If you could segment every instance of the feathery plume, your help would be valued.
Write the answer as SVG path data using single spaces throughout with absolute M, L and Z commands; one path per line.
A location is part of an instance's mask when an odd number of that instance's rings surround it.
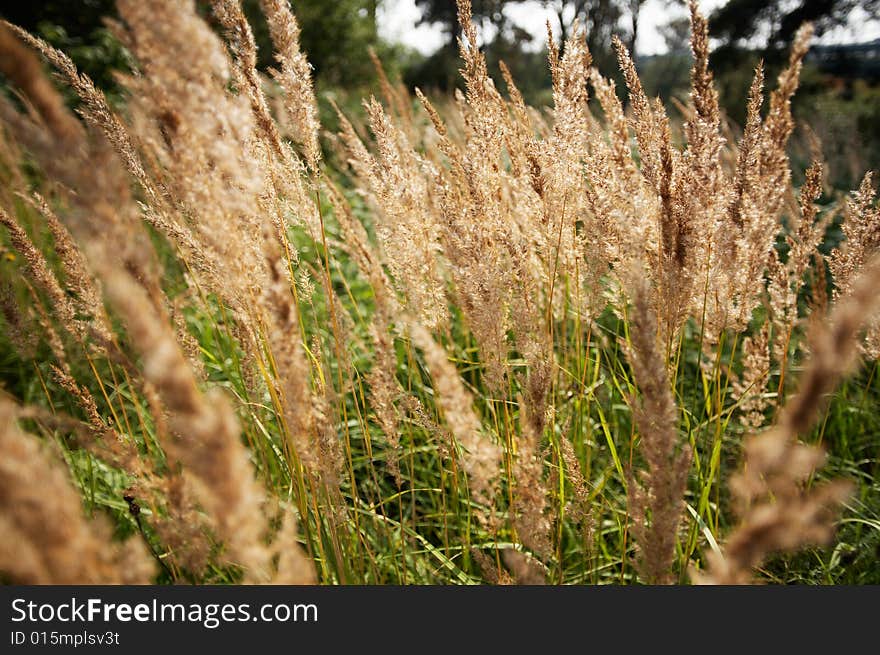
M 639 447 L 648 466 L 637 479 L 632 479 L 629 484 L 629 502 L 634 521 L 633 532 L 639 548 L 638 569 L 645 583 L 656 584 L 672 582 L 671 570 L 678 530 L 684 509 L 683 500 L 691 459 L 691 451 L 688 445 L 679 443 L 677 432 L 678 414 L 663 359 L 657 341 L 657 327 L 648 302 L 648 290 L 643 286 L 636 292 L 630 317 L 632 322 L 629 356 L 636 382 L 641 392 L 641 404 L 634 411 L 634 419 L 640 435 Z
M 272 76 L 285 92 L 284 107 L 292 118 L 296 133 L 295 138 L 302 147 L 309 166 L 313 171 L 317 171 L 320 163 L 321 153 L 318 137 L 320 127 L 311 74 L 311 67 L 301 50 L 299 42 L 300 29 L 296 19 L 289 7 L 289 3 L 282 0 L 260 0 L 260 4 L 268 22 L 270 34 L 275 50 L 275 57 L 281 68 L 271 70 Z
M 121 543 L 113 542 L 111 528 L 101 515 L 88 521 L 83 515 L 79 493 L 72 484 L 63 465 L 42 448 L 35 437 L 22 431 L 16 423 L 16 410 L 9 400 L 0 399 L 0 488 L 0 529 L 5 537 L 0 544 L 0 570 L 5 578 L 17 584 L 147 584 L 155 573 L 155 565 L 143 545 L 134 539 Z
M 810 359 L 801 377 L 799 390 L 785 405 L 775 426 L 768 431 L 751 437 L 744 447 L 744 467 L 730 482 L 731 488 L 739 502 L 740 522 L 728 539 L 722 557 L 713 552 L 707 555 L 708 573 L 691 572 L 697 582 L 716 584 L 743 584 L 752 581 L 753 571 L 769 554 L 780 551 L 791 551 L 804 545 L 825 543 L 833 534 L 833 523 L 837 507 L 850 495 L 851 485 L 844 479 L 815 484 L 805 491 L 802 484 L 823 464 L 825 456 L 820 448 L 799 443 L 797 439 L 811 428 L 827 394 L 837 385 L 855 363 L 859 350 L 859 333 L 869 315 L 880 305 L 876 289 L 880 279 L 880 256 L 875 255 L 866 265 L 848 293 L 837 301 L 827 323 L 816 324 L 811 338 Z
M 449 362 L 446 352 L 423 327 L 413 322 L 409 327 L 413 342 L 423 351 L 426 364 L 434 382 L 438 405 L 455 439 L 462 449 L 462 460 L 474 502 L 491 505 L 495 492 L 494 486 L 500 470 L 501 449 L 482 433 L 480 421 L 473 409 L 473 398 L 464 386 L 453 364 Z M 488 522 L 488 515 L 481 514 L 482 519 Z

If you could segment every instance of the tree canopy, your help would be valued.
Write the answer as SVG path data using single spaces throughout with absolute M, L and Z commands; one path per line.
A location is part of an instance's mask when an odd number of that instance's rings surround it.
M 713 58 L 720 67 L 728 67 L 736 62 L 738 52 L 744 49 L 763 50 L 763 57 L 772 63 L 779 59 L 788 49 L 798 28 L 805 22 L 813 22 L 817 36 L 832 28 L 846 23 L 855 8 L 860 8 L 870 15 L 876 17 L 880 8 L 880 0 L 801 0 L 793 3 L 786 0 L 729 0 L 710 15 L 710 35 L 721 40 L 721 45 L 716 49 Z M 762 45 L 756 42 L 762 35 L 766 35 L 766 42 Z

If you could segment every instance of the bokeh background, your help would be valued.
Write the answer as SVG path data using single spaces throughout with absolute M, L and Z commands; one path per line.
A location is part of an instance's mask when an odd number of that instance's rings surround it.
M 769 81 L 781 65 L 797 27 L 806 19 L 815 23 L 817 32 L 795 103 L 795 116 L 801 126 L 793 141 L 792 155 L 808 164 L 818 142 L 829 174 L 828 185 L 839 188 L 854 188 L 864 170 L 880 168 L 880 0 L 703 0 L 699 6 L 709 16 L 713 46 L 713 64 L 723 106 L 734 126 L 744 120 L 745 98 L 755 64 L 763 58 Z M 499 59 L 508 65 L 528 101 L 538 105 L 549 103 L 549 79 L 546 63 L 547 23 L 558 40 L 570 34 L 576 22 L 586 27 L 593 59 L 604 74 L 614 76 L 617 67 L 611 52 L 611 35 L 619 35 L 636 54 L 639 71 L 648 92 L 670 105 L 687 94 L 690 60 L 686 6 L 679 0 L 474 0 L 473 9 L 484 39 L 483 48 L 496 74 Z M 372 47 L 392 74 L 410 86 L 436 92 L 449 91 L 460 84 L 456 40 L 459 35 L 454 0 L 291 0 L 302 29 L 302 45 L 313 67 L 327 128 L 335 124 L 330 98 L 356 113 L 363 93 L 375 90 L 376 72 L 367 54 Z M 128 67 L 127 54 L 113 39 L 104 22 L 114 16 L 114 0 L 7 1 L 0 3 L 0 14 L 71 55 L 77 65 L 114 98 L 114 71 Z M 255 0 L 242 1 L 255 27 L 262 69 L 272 65 L 268 33 Z

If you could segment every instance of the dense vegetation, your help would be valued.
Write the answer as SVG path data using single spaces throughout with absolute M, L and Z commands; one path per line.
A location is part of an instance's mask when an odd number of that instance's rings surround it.
M 283 0 L 260 0 L 259 9 L 276 56 L 268 78 L 260 73 L 254 29 L 238 0 L 213 0 L 209 17 L 181 0 L 118 0 L 112 35 L 131 63 L 113 103 L 58 48 L 6 23 L 0 32 L 0 70 L 16 92 L 0 99 L 0 221 L 3 225 L 0 433 L 0 576 L 10 582 L 632 583 L 877 583 L 880 512 L 877 363 L 880 352 L 880 220 L 869 173 L 852 192 L 831 187 L 817 149 L 790 157 L 796 122 L 792 105 L 811 37 L 810 25 L 800 27 L 765 103 L 764 67 L 751 70 L 740 129 L 725 118 L 709 63 L 709 26 L 692 2 L 690 92 L 673 112 L 648 96 L 624 42 L 612 43 L 627 104 L 606 72 L 595 67 L 583 30 L 548 48 L 551 109 L 529 106 L 504 64 L 493 80 L 467 0 L 459 1 L 461 92 L 429 98 L 389 79 L 375 55 L 376 92 L 357 114 L 332 104 L 334 132 L 326 135 L 299 24 Z M 76 97 L 77 116 L 43 72 L 45 62 Z

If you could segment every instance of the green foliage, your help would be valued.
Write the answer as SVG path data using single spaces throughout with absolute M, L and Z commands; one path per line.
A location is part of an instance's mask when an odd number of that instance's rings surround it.
M 376 48 L 386 61 L 395 60 L 401 49 L 383 44 L 378 38 L 375 19 L 377 0 L 297 0 L 294 9 L 302 30 L 301 43 L 313 67 L 316 78 L 324 86 L 363 86 L 376 78 L 371 64 L 365 54 L 369 46 Z M 130 69 L 131 63 L 125 51 L 104 25 L 104 18 L 113 18 L 115 14 L 115 0 L 85 0 L 73 3 L 61 1 L 8 3 L 0 11 L 0 16 L 43 38 L 52 45 L 68 54 L 80 70 L 94 80 L 97 86 L 113 94 L 117 89 L 113 79 L 113 71 Z M 243 0 L 242 5 L 253 27 L 259 51 L 259 68 L 265 69 L 274 64 L 268 30 L 259 8 L 259 0 Z M 210 13 L 206 2 L 199 1 L 204 14 Z
M 380 46 L 376 25 L 376 0 L 336 0 L 329 2 L 318 0 L 300 0 L 291 4 L 301 29 L 301 46 L 313 68 L 314 75 L 321 85 L 331 87 L 339 86 L 356 87 L 369 83 L 375 76 L 370 60 L 365 56 L 369 47 L 377 48 L 384 54 L 393 55 L 393 49 Z M 258 67 L 264 69 L 274 65 L 271 43 L 263 15 L 259 8 L 259 0 L 245 0 L 242 4 L 254 31 L 259 53 Z
M 130 70 L 131 62 L 126 52 L 104 24 L 104 18 L 115 18 L 115 0 L 85 0 L 75 3 L 51 0 L 47 2 L 29 2 L 7 3 L 0 9 L 0 16 L 9 21 L 42 38 L 50 44 L 69 55 L 79 70 L 90 77 L 98 87 L 104 89 L 113 101 L 118 101 L 118 87 L 113 78 L 114 70 Z
M 856 188 L 867 170 L 880 170 L 880 85 L 865 80 L 834 77 L 810 67 L 804 71 L 803 93 L 799 95 L 794 104 L 795 116 L 805 124 L 809 125 L 821 145 L 822 155 L 828 163 L 833 186 L 840 188 Z
M 298 226 L 287 234 L 301 271 L 309 272 L 315 291 L 297 298 L 303 343 L 334 394 L 334 413 L 327 418 L 345 450 L 344 470 L 336 487 L 342 502 L 334 506 L 323 489 L 308 489 L 286 450 L 280 410 L 269 388 L 250 383 L 233 321 L 218 297 L 204 297 L 184 310 L 184 328 L 197 340 L 207 386 L 222 387 L 235 397 L 243 436 L 259 479 L 284 503 L 297 506 L 306 547 L 324 583 L 480 583 L 490 576 L 474 555 L 526 550 L 509 522 L 509 469 L 494 508 L 497 525 L 479 525 L 474 515 L 486 510 L 470 497 L 457 457 L 444 456 L 444 449 L 456 448 L 443 429 L 430 373 L 408 338 L 393 336 L 397 382 L 424 407 L 425 416 L 404 411 L 399 436 L 402 483 L 398 485 L 388 464 L 392 449 L 378 427 L 367 376 L 375 364 L 370 332 L 375 303 L 372 289 L 341 244 L 346 239 L 326 198 L 317 198 L 327 242 L 319 242 Z M 623 306 L 609 307 L 592 322 L 583 321 L 578 308 L 565 305 L 550 337 L 560 375 L 548 401 L 556 414 L 542 444 L 542 462 L 551 473 L 549 501 L 556 550 L 546 561 L 546 579 L 556 583 L 619 583 L 635 581 L 628 487 L 632 471 L 642 466 L 632 407 L 638 389 L 625 351 L 630 329 Z M 729 503 L 727 482 L 740 463 L 743 428 L 731 393 L 732 377 L 743 369 L 742 344 L 727 333 L 709 362 L 700 330 L 690 321 L 673 347 L 672 386 L 681 417 L 679 428 L 695 453 L 687 494 L 686 530 L 675 555 L 683 583 L 687 564 L 722 540 L 737 519 Z M 880 583 L 876 562 L 880 540 L 880 458 L 877 451 L 880 397 L 875 362 L 841 387 L 806 442 L 824 444 L 831 457 L 821 476 L 854 480 L 857 493 L 844 512 L 836 545 L 770 561 L 762 573 L 779 583 Z M 304 26 L 303 42 L 322 85 L 346 87 L 341 104 L 348 113 L 361 86 L 374 75 L 364 50 L 377 39 L 369 3 L 353 2 L 300 4 L 297 8 Z M 75 347 L 70 349 L 73 376 L 93 395 L 102 414 L 144 454 L 156 447 L 156 429 L 145 402 L 116 361 L 95 361 Z M 101 463 L 65 432 L 35 423 L 42 436 L 59 441 L 88 510 L 111 516 L 121 536 L 139 531 L 152 548 L 154 516 L 145 510 L 137 525 L 121 497 L 130 481 L 125 473 Z M 452 308 L 452 322 L 441 337 L 491 437 L 509 441 L 521 417 L 513 399 L 523 392 L 523 380 L 512 374 L 507 395 L 494 393 L 483 375 L 475 341 L 458 309 Z M 44 344 L 30 354 L 13 343 L 13 328 L 6 323 L 0 334 L 0 381 L 19 401 L 84 420 L 83 412 L 51 374 L 52 355 Z M 856 84 L 852 95 L 815 92 L 815 99 L 841 114 L 840 132 L 851 138 L 854 129 L 876 130 L 877 89 Z M 648 92 L 672 96 L 690 62 L 686 54 L 642 61 Z M 502 35 L 489 47 L 511 67 L 515 79 L 529 79 L 529 72 L 543 63 L 545 53 L 523 54 L 519 44 Z M 577 470 L 585 478 L 591 513 L 589 526 L 573 520 L 569 509 L 576 490 L 562 457 L 562 442 L 573 445 Z M 172 301 L 188 288 L 184 268 L 167 243 L 154 234 L 154 244 L 164 267 L 163 288 Z M 28 297 L 22 263 L 8 247 L 0 264 L 3 285 L 26 306 L 46 304 L 44 297 Z M 358 219 L 372 232 L 372 208 L 353 191 L 345 197 Z M 768 386 L 783 394 L 792 390 L 790 371 L 774 369 Z M 722 92 L 738 98 L 726 106 L 742 106 L 739 77 L 719 79 Z M 44 231 L 27 216 L 19 217 L 40 249 L 49 249 Z M 199 582 L 236 582 L 239 572 L 212 568 Z M 335 306 L 329 291 L 345 312 L 344 340 L 333 324 Z M 546 77 L 536 76 L 522 88 L 534 103 Z M 522 374 L 526 364 L 513 353 L 510 368 Z M 255 20 L 257 37 L 263 44 L 266 34 Z M 795 371 L 803 362 L 794 359 L 787 364 Z M 343 44 L 333 34 L 352 35 Z
M 488 555 L 521 547 L 512 533 L 487 531 L 473 524 L 474 505 L 452 461 L 438 454 L 439 436 L 409 417 L 401 426 L 403 486 L 398 488 L 386 465 L 387 451 L 372 416 L 364 374 L 371 364 L 368 334 L 373 292 L 344 253 L 334 247 L 331 282 L 354 322 L 345 350 L 355 385 L 343 399 L 348 420 L 336 425 L 351 454 L 340 486 L 346 505 L 353 508 L 345 524 L 335 524 L 318 506 L 305 508 L 303 525 L 323 582 L 386 584 L 471 584 L 483 581 L 486 573 L 471 556 L 474 549 Z M 563 519 L 559 525 L 559 545 L 547 572 L 551 583 L 624 583 L 633 581 L 631 536 L 628 532 L 626 470 L 640 466 L 638 442 L 633 439 L 631 398 L 636 386 L 621 346 L 627 337 L 627 323 L 609 308 L 585 334 L 573 312 L 556 333 L 556 349 L 570 381 L 554 389 L 555 431 L 549 435 L 545 456 L 560 478 L 551 498 L 552 511 L 563 517 L 574 492 L 560 465 L 558 440 L 570 438 L 589 489 L 593 530 L 586 535 L 580 525 Z M 876 363 L 843 385 L 807 443 L 823 443 L 831 455 L 822 477 L 844 476 L 858 483 L 857 492 L 844 513 L 835 545 L 771 560 L 762 573 L 777 583 L 856 584 L 879 583 L 875 559 L 880 542 L 880 463 L 875 442 L 880 426 Z M 727 508 L 725 480 L 739 465 L 741 429 L 732 418 L 735 408 L 727 399 L 730 367 L 739 368 L 739 350 L 734 342 L 719 350 L 719 360 L 707 366 L 702 360 L 699 331 L 689 324 L 683 333 L 674 387 L 696 458 L 687 497 L 689 530 L 678 555 L 680 565 L 697 555 L 709 538 L 719 542 L 735 520 Z M 238 350 L 222 306 L 212 299 L 204 309 L 187 310 L 187 328 L 200 344 L 210 384 L 226 386 L 248 410 L 238 414 L 260 478 L 284 498 L 293 483 L 269 397 L 249 397 Z M 76 447 L 75 441 L 64 441 L 69 467 L 89 509 L 112 517 L 121 536 L 139 530 L 120 497 L 130 480 Z M 0 341 L 1 376 L 7 388 L 27 403 L 44 404 L 78 417 L 79 409 L 69 399 L 59 406 L 55 399 L 67 396 L 51 379 L 46 352 L 24 361 L 4 336 Z M 148 412 L 137 395 L 123 385 L 106 395 L 121 373 L 109 362 L 92 371 L 77 368 L 77 376 L 99 400 L 101 413 L 119 417 L 119 428 L 137 437 L 142 449 L 149 448 L 153 428 L 149 423 L 137 424 Z M 458 312 L 454 314 L 447 346 L 480 409 L 503 432 L 508 409 L 484 384 L 474 343 Z M 300 304 L 309 343 L 318 344 L 329 375 L 336 376 L 337 364 L 324 296 L 319 290 L 309 302 Z M 397 338 L 398 380 L 434 414 L 435 408 L 430 379 L 409 342 Z M 322 247 L 297 228 L 289 235 L 304 267 L 319 271 L 324 257 Z M 237 572 L 211 568 L 202 581 L 235 583 Z M 341 237 L 329 206 L 322 203 L 330 241 Z M 150 511 L 142 513 L 144 539 L 155 542 Z M 357 214 L 366 217 L 368 209 L 355 195 L 349 195 Z M 503 502 L 495 509 L 501 516 L 508 510 Z M 3 279 L 16 278 L 7 269 Z

